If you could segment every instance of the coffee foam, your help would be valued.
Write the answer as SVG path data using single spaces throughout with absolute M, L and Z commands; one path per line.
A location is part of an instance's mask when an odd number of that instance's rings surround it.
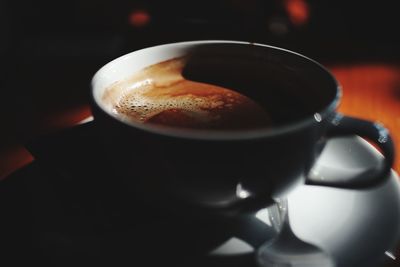
M 112 107 L 112 111 L 127 120 L 145 123 L 153 123 L 174 126 L 201 128 L 230 128 L 241 127 L 246 124 L 253 123 L 265 124 L 269 122 L 269 118 L 264 110 L 252 100 L 236 91 L 213 85 L 185 80 L 181 74 L 185 60 L 181 58 L 162 62 L 147 68 L 137 73 L 127 80 L 116 83 L 106 90 L 102 99 Z

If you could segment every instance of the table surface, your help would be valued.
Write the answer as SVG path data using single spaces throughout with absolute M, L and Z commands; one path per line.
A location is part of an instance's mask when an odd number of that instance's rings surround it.
M 397 155 L 400 155 L 400 65 L 379 63 L 359 63 L 357 64 L 347 64 L 327 65 L 328 69 L 331 70 L 343 87 L 343 96 L 339 107 L 339 111 L 345 114 L 369 120 L 381 122 L 388 128 L 392 135 L 395 144 Z M 36 122 L 41 131 L 50 131 L 69 127 L 86 118 L 91 115 L 90 109 L 89 105 L 81 105 L 53 113 L 49 113 L 38 121 Z M 27 164 L 33 160 L 30 154 L 24 149 L 23 145 L 15 141 L 10 141 L 0 151 L 0 180 L 4 178 L 13 171 Z M 393 169 L 400 173 L 400 157 L 396 157 Z
M 348 63 L 344 64 L 326 65 L 332 71 L 343 87 L 343 95 L 341 103 L 339 107 L 339 111 L 345 114 L 354 116 L 383 123 L 390 131 L 394 140 L 397 154 L 400 155 L 400 65 L 388 63 Z M 70 109 L 53 113 L 49 113 L 39 121 L 37 123 L 42 130 L 54 130 L 69 127 L 86 118 L 91 115 L 90 109 L 89 105 L 73 106 Z M 5 178 L 9 174 L 23 166 L 34 160 L 27 150 L 21 144 L 16 141 L 7 142 L 0 151 L 0 180 Z M 400 156 L 396 157 L 393 169 L 400 173 Z M 386 263 L 385 267 L 397 266 L 396 261 Z

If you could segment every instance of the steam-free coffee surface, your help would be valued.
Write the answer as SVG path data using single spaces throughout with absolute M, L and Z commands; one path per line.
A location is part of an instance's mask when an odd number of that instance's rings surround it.
M 143 123 L 149 123 L 168 126 L 199 129 L 246 129 L 268 127 L 271 123 L 271 118 L 264 108 L 255 101 L 236 91 L 215 85 L 187 80 L 181 75 L 185 64 L 186 58 L 175 58 L 148 67 L 134 74 L 126 80 L 120 81 L 110 86 L 103 96 L 103 101 L 112 107 L 113 112 L 124 120 Z

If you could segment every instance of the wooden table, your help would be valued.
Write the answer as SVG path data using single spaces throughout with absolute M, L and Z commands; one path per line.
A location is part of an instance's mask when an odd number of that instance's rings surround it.
M 393 137 L 395 143 L 397 155 L 400 155 L 400 69 L 400 65 L 377 63 L 366 63 L 362 64 L 352 64 L 328 66 L 340 82 L 343 88 L 343 96 L 342 101 L 339 107 L 339 111 L 345 114 L 354 116 L 383 123 L 390 131 Z M 51 113 L 36 122 L 41 131 L 54 130 L 69 127 L 91 115 L 89 105 L 83 105 L 59 112 Z M 0 150 L 0 180 L 6 177 L 8 174 L 34 160 L 29 153 L 17 142 L 10 142 L 4 149 Z M 395 159 L 394 170 L 400 173 L 400 156 Z
M 343 96 L 339 111 L 345 114 L 354 116 L 383 123 L 390 131 L 393 137 L 395 143 L 397 155 L 400 155 L 400 65 L 379 63 L 363 63 L 351 64 L 344 64 L 328 65 L 328 67 L 335 75 L 343 87 Z M 82 105 L 84 106 L 72 107 L 68 110 L 49 114 L 37 122 L 38 128 L 49 130 L 53 130 L 72 126 L 81 120 L 91 115 L 89 105 Z M 34 160 L 27 150 L 19 142 L 10 142 L 0 152 L 0 179 L 4 179 L 7 175 Z M 393 169 L 400 173 L 400 156 L 397 156 Z M 392 263 L 387 263 L 384 267 L 393 267 L 399 264 L 393 261 Z

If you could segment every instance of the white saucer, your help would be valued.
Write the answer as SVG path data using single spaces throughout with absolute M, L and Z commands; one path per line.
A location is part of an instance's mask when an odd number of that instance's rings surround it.
M 400 191 L 399 178 L 393 170 L 388 181 L 377 188 L 362 191 L 337 189 L 325 187 L 303 185 L 299 187 L 289 195 L 289 215 L 291 224 L 296 235 L 303 240 L 319 246 L 327 252 L 332 255 L 338 267 L 381 266 L 384 260 L 395 260 L 391 252 L 400 236 Z M 363 139 L 357 137 L 339 138 L 330 140 L 317 163 L 317 169 L 322 169 L 327 176 L 340 176 L 341 172 L 346 173 L 364 170 L 373 164 L 378 164 L 382 157 L 380 153 Z M 233 237 L 230 240 L 213 251 L 212 255 L 234 255 L 248 253 L 256 249 L 243 240 Z M 267 210 L 263 210 L 257 213 L 256 217 L 271 226 Z
M 367 190 L 348 190 L 317 186 L 311 186 L 301 185 L 288 196 L 289 204 L 289 215 L 292 228 L 296 235 L 303 240 L 320 247 L 333 257 L 338 267 L 381 267 L 384 260 L 393 261 L 400 265 L 400 259 L 396 259 L 392 253 L 400 239 L 400 184 L 398 175 L 392 170 L 388 181 L 376 188 Z M 377 164 L 382 160 L 382 156 L 376 149 L 363 139 L 359 137 L 334 138 L 328 142 L 314 169 L 328 179 L 345 179 L 355 173 L 360 173 L 366 169 Z M 272 238 L 271 231 L 265 231 L 273 228 L 268 215 L 268 210 L 264 209 L 256 214 L 256 219 L 245 219 L 248 235 L 242 234 L 242 238 L 234 236 L 210 252 L 210 257 L 223 258 L 231 257 L 234 261 L 217 261 L 217 266 L 241 266 L 238 261 L 240 255 L 248 255 L 254 252 L 260 242 L 260 235 L 265 237 L 265 241 Z M 93 118 L 89 117 L 81 123 L 90 122 Z M 244 266 L 252 266 L 246 262 L 250 257 L 246 257 Z M 261 227 L 259 222 L 263 225 L 269 227 Z

